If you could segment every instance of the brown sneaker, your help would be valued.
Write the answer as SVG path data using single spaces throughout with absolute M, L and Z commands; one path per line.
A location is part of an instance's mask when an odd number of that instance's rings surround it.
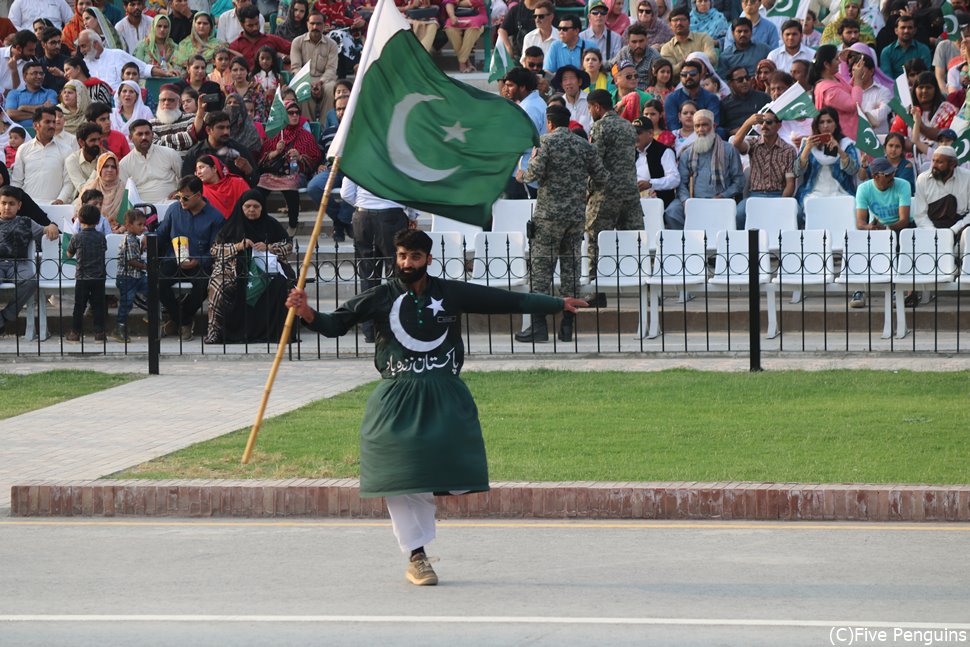
M 411 558 L 406 573 L 407 579 L 413 584 L 420 586 L 432 586 L 438 584 L 438 578 L 431 565 L 429 560 L 425 554 L 420 553 Z
M 65 337 L 65 341 L 75 343 L 80 342 L 80 336 L 78 332 L 74 331 L 69 331 Z
M 190 324 L 188 325 L 184 325 L 180 327 L 180 339 L 184 342 L 190 341 L 194 338 L 192 330 L 192 325 Z
M 96 332 L 94 336 L 95 341 L 102 342 L 104 342 L 106 338 L 104 330 L 100 332 Z

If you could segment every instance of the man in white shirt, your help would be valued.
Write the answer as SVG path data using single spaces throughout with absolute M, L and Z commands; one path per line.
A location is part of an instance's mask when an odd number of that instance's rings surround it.
M 592 0 L 589 5 L 588 12 L 588 28 L 580 33 L 580 39 L 592 44 L 601 51 L 604 60 L 610 61 L 614 59 L 623 45 L 623 37 L 607 28 L 606 21 L 609 9 L 603 0 Z
M 5 93 L 15 88 L 23 87 L 23 77 L 22 70 L 27 61 L 34 59 L 39 42 L 35 34 L 28 30 L 22 30 L 15 34 L 10 46 L 0 48 L 0 93 Z
M 79 126 L 76 133 L 79 149 L 71 154 L 65 161 L 65 166 L 76 196 L 81 186 L 87 182 L 96 169 L 97 159 L 101 153 L 102 132 L 100 126 L 94 123 L 86 122 Z
M 9 11 L 9 18 L 17 30 L 32 30 L 34 21 L 40 18 L 45 18 L 51 21 L 56 28 L 62 29 L 65 24 L 71 20 L 74 14 L 73 7 L 64 0 L 14 0 Z
M 122 66 L 130 62 L 138 65 L 140 77 L 167 77 L 176 76 L 178 72 L 163 69 L 140 60 L 120 49 L 105 49 L 99 36 L 91 30 L 82 30 L 79 35 L 78 42 L 78 51 L 84 57 L 91 76 L 102 80 L 116 92 L 122 80 L 121 75 Z
M 875 62 L 867 56 L 861 54 L 860 59 L 863 63 L 864 69 L 862 82 L 863 92 L 861 107 L 867 119 L 877 134 L 884 135 L 889 132 L 889 122 L 888 117 L 891 110 L 890 102 L 893 98 L 893 93 L 887 88 L 875 82 L 874 76 L 875 72 Z
M 815 50 L 806 46 L 802 42 L 802 26 L 799 20 L 787 20 L 782 27 L 782 45 L 768 53 L 767 58 L 775 64 L 778 70 L 791 73 L 792 63 L 796 60 L 814 61 Z
M 916 179 L 914 219 L 918 228 L 950 228 L 958 238 L 960 233 L 970 222 L 970 170 L 959 168 L 955 149 L 950 146 L 939 146 L 933 155 L 931 169 L 919 174 Z
M 129 53 L 133 53 L 139 42 L 143 40 L 150 34 L 152 21 L 144 18 L 143 13 L 145 5 L 143 0 L 126 0 L 125 4 L 126 16 L 115 24 L 116 30 L 126 44 Z
M 564 101 L 572 120 L 578 122 L 588 132 L 592 125 L 592 120 L 585 94 L 581 93 L 581 88 L 589 86 L 590 80 L 588 74 L 584 71 L 572 65 L 566 65 L 558 69 L 551 85 L 558 91 L 562 92 Z
M 33 126 L 36 132 L 36 137 L 18 148 L 11 176 L 11 185 L 22 189 L 38 203 L 63 204 L 69 201 L 75 192 L 67 172 L 65 161 L 72 152 L 70 148 L 54 140 L 54 135 L 56 115 L 54 107 L 42 107 L 35 112 L 33 119 Z
M 549 50 L 553 43 L 559 40 L 558 30 L 552 25 L 555 17 L 555 10 L 553 4 L 547 0 L 541 0 L 534 9 L 534 16 L 536 28 L 525 35 L 522 50 L 523 54 L 520 63 L 525 67 L 525 51 L 529 48 L 534 46 L 542 49 L 544 56 L 548 54 Z
M 151 125 L 147 120 L 139 119 L 132 122 L 128 128 L 133 148 L 119 163 L 119 179 L 123 186 L 129 178 L 133 179 L 141 200 L 154 203 L 174 199 L 177 193 L 177 189 L 182 163 L 181 155 L 174 149 L 153 144 L 154 136 Z
M 233 0 L 233 5 L 234 9 L 226 12 L 219 16 L 217 24 L 217 33 L 220 40 L 230 43 L 237 39 L 243 32 L 242 25 L 238 16 L 239 10 L 244 7 L 252 5 L 252 0 Z M 264 16 L 259 15 L 259 32 L 266 33 L 265 22 Z
M 674 151 L 654 140 L 654 125 L 648 117 L 639 117 L 632 122 L 637 132 L 637 149 L 636 168 L 638 188 L 642 196 L 654 196 L 663 200 L 665 208 L 676 196 L 676 189 L 680 183 L 680 175 Z
M 322 114 L 326 114 L 333 106 L 333 91 L 337 75 L 337 68 L 339 56 L 339 49 L 335 41 L 324 36 L 325 21 L 324 16 L 313 9 L 308 17 L 308 33 L 296 37 L 292 42 L 290 52 L 291 70 L 300 70 L 308 61 L 310 65 L 309 72 L 311 84 L 321 87 L 323 100 Z

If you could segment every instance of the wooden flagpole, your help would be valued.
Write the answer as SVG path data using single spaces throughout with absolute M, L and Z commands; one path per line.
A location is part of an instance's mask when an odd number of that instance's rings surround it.
M 265 385 L 261 402 L 242 457 L 242 464 L 249 464 L 255 443 L 272 389 L 282 358 L 289 341 L 296 314 L 296 308 L 290 308 L 288 312 L 284 327 L 275 357 Z M 334 159 L 319 208 L 312 233 L 308 243 L 296 286 L 299 290 L 304 288 L 312 258 L 321 229 L 326 207 L 329 201 L 335 178 L 339 171 L 340 156 Z

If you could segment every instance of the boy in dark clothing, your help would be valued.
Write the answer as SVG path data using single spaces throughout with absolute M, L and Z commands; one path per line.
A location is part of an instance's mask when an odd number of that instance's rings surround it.
M 127 331 L 127 318 L 138 292 L 147 292 L 146 262 L 143 251 L 143 241 L 138 238 L 145 230 L 146 217 L 144 213 L 135 209 L 131 209 L 125 213 L 125 237 L 119 248 L 119 258 L 117 282 L 120 295 L 117 318 L 117 328 L 113 337 L 117 341 L 124 343 L 130 341 Z
M 0 280 L 16 282 L 15 297 L 0 312 L 0 335 L 5 334 L 6 324 L 16 321 L 20 310 L 35 296 L 36 284 L 32 279 L 35 275 L 35 259 L 28 257 L 31 238 L 38 243 L 45 229 L 27 217 L 18 215 L 21 208 L 20 189 L 4 185 L 0 190 Z
M 95 229 L 101 218 L 100 210 L 91 205 L 83 205 L 78 212 L 81 229 L 77 234 L 73 235 L 67 249 L 67 256 L 72 258 L 77 257 L 75 300 L 73 314 L 72 329 L 65 339 L 70 342 L 78 342 L 83 325 L 83 316 L 89 301 L 93 310 L 95 341 L 104 341 L 105 301 L 105 270 L 106 240 L 105 235 Z

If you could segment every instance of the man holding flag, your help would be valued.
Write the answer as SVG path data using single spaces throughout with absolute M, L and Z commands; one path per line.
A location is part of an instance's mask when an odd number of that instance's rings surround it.
M 527 313 L 542 315 L 575 310 L 586 303 L 580 300 L 519 293 L 427 276 L 432 251 L 432 239 L 419 230 L 405 229 L 394 237 L 396 277 L 356 296 L 329 315 L 312 310 L 303 289 L 294 289 L 286 302 L 310 329 L 331 337 L 343 335 L 354 325 L 372 321 L 375 335 L 375 364 L 384 378 L 368 401 L 361 431 L 360 488 L 361 497 L 384 497 L 401 550 L 410 557 L 405 577 L 415 585 L 433 585 L 439 582 L 424 549 L 435 536 L 435 493 L 454 495 L 489 490 L 484 444 L 473 398 L 459 376 L 463 362 L 462 313 Z M 539 143 L 535 129 L 526 113 L 506 100 L 451 80 L 435 66 L 391 0 L 379 0 L 371 21 L 358 73 L 345 114 L 330 150 L 334 158 L 333 173 L 340 169 L 357 185 L 385 200 L 482 225 L 523 150 Z M 359 108 L 367 118 L 354 118 Z

